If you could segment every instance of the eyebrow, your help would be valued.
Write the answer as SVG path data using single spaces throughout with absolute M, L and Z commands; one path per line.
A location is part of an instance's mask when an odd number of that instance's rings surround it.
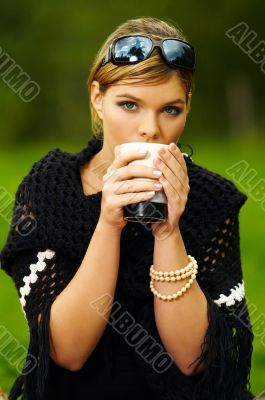
M 115 97 L 125 97 L 133 99 L 136 101 L 141 102 L 141 99 L 139 99 L 132 95 L 128 93 L 122 93 L 124 94 L 120 94 Z M 169 101 L 167 102 L 162 105 L 163 106 L 169 104 L 173 104 L 177 103 L 184 104 L 186 103 L 181 99 L 180 98 L 175 100 Z

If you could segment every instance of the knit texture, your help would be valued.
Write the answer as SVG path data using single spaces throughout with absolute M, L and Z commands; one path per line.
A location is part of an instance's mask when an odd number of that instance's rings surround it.
M 173 362 L 165 371 L 159 370 L 158 355 L 166 352 L 159 336 L 154 317 L 154 299 L 149 287 L 149 269 L 153 261 L 154 239 L 150 224 L 128 222 L 122 231 L 119 270 L 111 314 L 102 338 L 80 371 L 72 372 L 58 366 L 49 356 L 49 323 L 51 304 L 73 278 L 83 259 L 100 215 L 102 192 L 86 196 L 83 191 L 79 168 L 101 149 L 102 141 L 93 135 L 84 149 L 76 153 L 71 153 L 55 148 L 34 164 L 17 189 L 13 211 L 13 218 L 6 242 L 0 254 L 1 268 L 13 279 L 29 329 L 29 341 L 28 354 L 23 371 L 14 383 L 9 396 L 10 400 L 18 399 L 22 393 L 25 400 L 76 399 L 144 399 L 149 396 L 162 400 L 246 400 L 254 398 L 249 383 L 253 342 L 253 334 L 246 301 L 240 255 L 239 212 L 247 197 L 229 180 L 195 163 L 190 156 L 185 155 L 189 179 L 190 191 L 185 210 L 180 221 L 180 228 L 187 252 L 196 258 L 198 264 L 197 280 L 207 299 L 209 324 L 199 358 L 194 361 L 194 367 L 204 361 L 206 366 L 204 371 L 193 376 L 185 376 Z M 125 341 L 125 334 L 135 331 L 139 333 L 145 332 L 145 336 L 133 346 Z M 38 330 L 37 318 L 40 313 L 41 319 Z M 103 262 L 108 262 L 102 249 Z

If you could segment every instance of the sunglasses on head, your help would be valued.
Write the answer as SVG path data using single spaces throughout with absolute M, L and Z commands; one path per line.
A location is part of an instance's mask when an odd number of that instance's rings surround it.
M 124 36 L 121 36 L 115 39 L 110 46 L 107 55 L 103 60 L 101 67 L 111 61 L 114 65 L 133 64 L 143 61 L 149 57 L 155 47 L 159 47 L 165 61 L 171 68 L 182 68 L 190 70 L 193 72 L 195 71 L 195 54 L 194 47 L 190 44 L 180 39 L 172 38 L 165 38 L 156 42 L 152 37 L 145 35 L 128 35 Z

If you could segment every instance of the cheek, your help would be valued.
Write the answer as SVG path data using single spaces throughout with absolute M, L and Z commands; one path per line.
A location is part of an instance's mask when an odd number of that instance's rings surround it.
M 118 107 L 114 106 L 110 106 L 105 111 L 104 116 L 106 124 L 114 126 L 116 126 L 127 122 L 128 124 L 128 117 L 124 111 Z
M 127 132 L 128 135 L 131 132 L 135 132 L 139 124 L 139 119 L 134 116 L 128 114 L 118 107 L 113 107 L 108 109 L 108 111 L 104 113 L 104 122 L 105 128 L 107 128 L 113 132 L 113 134 L 117 134 L 120 132 Z
M 187 117 L 187 115 L 185 111 L 179 116 L 178 126 L 179 124 L 180 129 L 184 129 L 186 123 Z
M 112 137 L 114 143 L 119 144 L 128 141 L 128 137 L 134 133 L 135 133 L 137 129 L 137 125 L 133 122 L 131 118 L 129 118 L 123 110 L 120 110 L 115 107 L 109 107 L 108 110 L 104 112 L 104 119 L 103 123 L 105 132 Z
M 186 122 L 186 115 L 184 114 L 179 118 L 178 125 L 179 129 L 182 130 L 184 129 Z
M 181 135 L 185 127 L 185 124 L 186 120 L 185 116 L 179 116 L 179 117 L 169 123 L 170 122 L 165 122 L 163 125 L 162 132 L 163 130 L 164 136 L 168 139 L 166 139 L 168 143 L 172 141 L 174 142 L 178 142 Z
M 169 130 L 173 132 L 174 134 L 177 132 L 181 133 L 185 126 L 186 122 L 186 118 L 185 114 L 181 114 L 176 118 L 167 118 L 167 119 L 163 121 L 163 126 L 165 130 Z
M 110 107 L 106 107 L 104 111 L 103 117 L 104 127 L 111 130 L 115 130 L 116 129 L 119 122 L 119 118 L 117 118 L 117 115 L 114 108 Z

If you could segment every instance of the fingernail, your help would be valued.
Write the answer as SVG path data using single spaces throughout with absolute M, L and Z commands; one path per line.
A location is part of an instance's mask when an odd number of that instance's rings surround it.
M 157 170 L 153 170 L 153 174 L 157 176 L 160 176 L 162 173 L 162 171 Z
M 141 154 L 146 154 L 147 152 L 147 150 L 143 149 L 138 149 L 138 152 Z

